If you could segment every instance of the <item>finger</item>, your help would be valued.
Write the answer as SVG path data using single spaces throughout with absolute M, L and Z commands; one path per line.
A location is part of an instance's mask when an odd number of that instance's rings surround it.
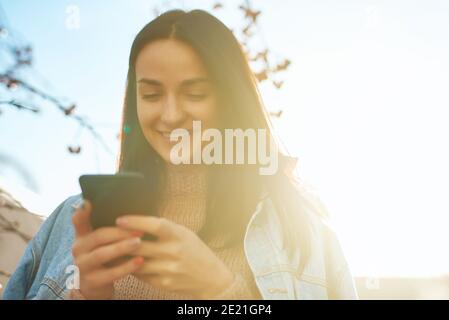
M 134 273 L 135 277 L 142 281 L 147 283 L 155 287 L 176 292 L 189 294 L 189 290 L 182 290 L 185 289 L 190 289 L 190 285 L 184 285 L 179 281 L 172 276 L 166 275 L 158 275 L 148 274 L 142 275 Z
M 179 226 L 175 223 L 167 219 L 159 217 L 151 216 L 136 216 L 129 215 L 117 218 L 116 224 L 120 227 L 128 229 L 140 230 L 150 234 L 152 234 L 160 238 L 165 238 L 176 237 L 180 230 Z
M 180 256 L 180 251 L 177 246 L 171 243 L 162 242 L 148 241 L 142 241 L 142 242 L 138 249 L 132 252 L 132 255 L 141 256 L 148 258 L 176 258 Z
M 76 237 L 80 237 L 92 231 L 92 226 L 91 228 L 90 221 L 91 211 L 92 207 L 90 201 L 86 200 L 84 200 L 83 205 L 76 210 L 72 218 L 72 222 L 74 226 L 75 230 Z
M 88 276 L 90 284 L 94 287 L 100 287 L 111 283 L 125 276 L 134 272 L 140 268 L 144 262 L 144 259 L 141 257 L 134 257 L 128 261 L 121 264 L 115 267 L 110 268 L 106 269 L 107 268 L 98 269 Z
M 73 256 L 75 257 L 84 253 L 89 252 L 100 246 L 102 246 L 128 238 L 133 237 L 142 237 L 144 233 L 142 231 L 126 230 L 116 227 L 103 227 L 97 229 L 81 238 L 77 239 L 73 246 L 72 251 Z
M 142 266 L 134 274 L 143 275 L 147 274 L 158 275 L 171 275 L 176 274 L 181 272 L 181 266 L 179 262 L 174 260 L 163 260 L 157 259 L 159 260 L 146 260 Z
M 88 253 L 83 255 L 77 260 L 77 264 L 80 272 L 86 272 L 93 269 L 122 256 L 129 254 L 138 248 L 141 242 L 141 239 L 137 237 L 133 237 L 111 244 L 100 247 Z
M 160 275 L 154 274 L 138 274 L 135 272 L 132 274 L 138 279 L 143 282 L 145 282 L 149 284 L 153 285 L 157 278 L 161 277 Z

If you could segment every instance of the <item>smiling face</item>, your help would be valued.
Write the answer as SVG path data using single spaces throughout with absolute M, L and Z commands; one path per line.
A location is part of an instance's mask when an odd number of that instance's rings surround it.
M 217 102 L 216 93 L 206 69 L 198 55 L 192 47 L 181 41 L 173 39 L 163 39 L 151 42 L 142 49 L 137 57 L 135 67 L 137 95 L 137 113 L 140 126 L 147 141 L 166 162 L 170 164 L 170 150 L 177 142 L 171 142 L 169 136 L 171 131 L 178 128 L 183 128 L 190 131 L 191 143 L 192 147 L 192 136 L 193 120 L 200 120 L 202 130 L 216 126 Z M 191 159 L 194 155 L 190 151 Z

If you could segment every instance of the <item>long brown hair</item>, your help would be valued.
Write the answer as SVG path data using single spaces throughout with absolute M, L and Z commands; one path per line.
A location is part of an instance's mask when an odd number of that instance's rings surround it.
M 205 11 L 195 10 L 188 12 L 180 10 L 172 10 L 161 15 L 146 25 L 136 36 L 131 49 L 122 123 L 120 152 L 118 160 L 118 171 L 139 171 L 152 180 L 155 198 L 160 194 L 164 181 L 164 161 L 146 140 L 142 132 L 137 118 L 135 66 L 136 58 L 143 47 L 152 41 L 170 38 L 182 41 L 194 48 L 202 60 L 217 90 L 218 95 L 220 124 L 223 128 L 264 129 L 272 136 L 271 123 L 261 100 L 255 78 L 239 43 L 230 30 L 219 20 Z M 266 190 L 274 203 L 283 228 L 283 243 L 291 256 L 297 248 L 301 249 L 301 271 L 309 255 L 310 222 L 306 213 L 301 210 L 301 200 L 289 166 L 291 158 L 278 151 L 279 166 L 278 173 L 272 176 L 261 176 L 258 171 L 260 165 L 214 165 L 210 180 L 207 201 L 207 217 L 203 227 L 198 234 L 205 241 L 218 232 L 222 232 L 229 237 L 223 247 L 228 247 L 243 241 L 247 224 L 259 201 L 262 191 Z

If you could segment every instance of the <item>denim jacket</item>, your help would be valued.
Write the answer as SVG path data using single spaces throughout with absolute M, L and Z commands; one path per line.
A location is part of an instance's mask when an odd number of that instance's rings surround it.
M 298 249 L 293 259 L 289 259 L 285 249 L 281 248 L 282 238 L 280 221 L 269 196 L 259 202 L 247 226 L 244 241 L 244 251 L 258 288 L 262 297 L 267 300 L 328 299 L 358 299 L 351 273 L 335 233 L 319 216 L 325 210 L 318 198 L 308 195 L 309 203 L 305 208 L 312 219 L 311 255 L 302 274 L 298 274 L 300 253 Z M 29 243 L 14 273 L 10 279 L 4 292 L 3 299 L 64 299 L 67 295 L 69 288 L 67 288 L 68 279 L 73 273 L 70 267 L 74 264 L 71 250 L 74 239 L 74 231 L 71 220 L 74 212 L 82 201 L 82 195 L 78 194 L 69 197 L 59 205 L 45 221 L 36 235 Z

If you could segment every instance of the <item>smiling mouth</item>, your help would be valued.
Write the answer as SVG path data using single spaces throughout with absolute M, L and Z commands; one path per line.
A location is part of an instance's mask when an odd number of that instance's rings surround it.
M 158 131 L 159 134 L 163 137 L 167 139 L 170 139 L 170 135 L 172 133 L 168 131 L 164 132 L 162 131 Z
M 156 130 L 159 135 L 165 139 L 169 141 L 170 141 L 170 139 L 171 131 L 162 131 Z M 192 130 L 190 129 L 186 129 L 189 133 L 189 135 L 192 135 Z

